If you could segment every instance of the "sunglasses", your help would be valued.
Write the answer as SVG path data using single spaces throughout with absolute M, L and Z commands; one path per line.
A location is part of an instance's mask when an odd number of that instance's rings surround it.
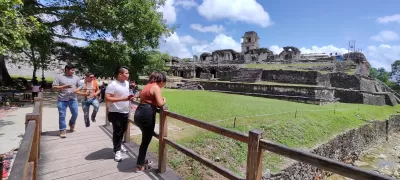
M 96 77 L 90 77 L 88 78 L 94 79 Z

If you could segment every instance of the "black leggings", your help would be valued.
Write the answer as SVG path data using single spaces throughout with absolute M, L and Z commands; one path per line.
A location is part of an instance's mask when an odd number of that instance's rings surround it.
M 153 133 L 154 135 L 155 121 L 155 115 L 156 117 L 155 109 L 156 108 L 149 104 L 140 104 L 137 108 L 134 115 L 134 120 L 135 124 L 139 127 L 142 132 L 142 139 L 141 144 L 139 149 L 139 153 L 137 161 L 137 165 L 144 165 L 144 163 L 148 147 L 152 139 Z

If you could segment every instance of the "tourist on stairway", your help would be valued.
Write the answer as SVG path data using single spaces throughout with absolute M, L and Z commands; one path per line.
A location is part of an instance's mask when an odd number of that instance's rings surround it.
M 152 137 L 154 133 L 156 112 L 156 107 L 160 107 L 166 104 L 166 100 L 162 96 L 161 92 L 161 88 L 163 88 L 166 82 L 166 76 L 163 74 L 158 72 L 154 72 L 150 75 L 148 84 L 144 86 L 142 90 L 139 94 L 140 99 L 140 103 L 137 108 L 135 112 L 134 119 L 135 124 L 139 127 L 142 132 L 142 140 L 140 145 L 138 158 L 137 160 L 136 171 L 145 171 L 151 169 L 149 165 L 153 162 L 145 159 L 148 147 L 151 141 Z
M 116 79 L 107 86 L 105 93 L 105 98 L 108 104 L 109 102 L 108 111 L 108 120 L 112 123 L 113 129 L 113 150 L 115 154 L 114 160 L 118 162 L 122 161 L 122 156 L 121 151 L 127 152 L 126 150 L 122 145 L 122 141 L 126 130 L 127 130 L 130 105 L 129 101 L 133 101 L 135 95 L 130 95 L 129 90 L 129 82 L 127 81 L 129 77 L 129 72 L 127 67 L 123 66 L 116 69 Z
M 97 97 L 100 93 L 100 90 L 97 82 L 96 81 L 93 73 L 87 73 L 83 82 L 79 88 L 77 90 L 82 91 L 88 93 L 88 96 L 84 96 L 84 100 L 82 102 L 82 107 L 84 114 L 84 120 L 86 127 L 90 127 L 89 113 L 90 109 L 90 105 L 93 105 L 94 109 L 91 115 L 91 120 L 96 123 L 96 116 L 99 109 L 99 102 L 97 98 Z
M 80 84 L 80 79 L 74 75 L 74 67 L 71 65 L 66 65 L 64 69 L 64 74 L 58 75 L 55 77 L 52 85 L 54 90 L 59 91 L 57 104 L 59 115 L 59 122 L 60 138 L 66 138 L 66 124 L 65 120 L 67 107 L 69 107 L 70 111 L 72 115 L 69 124 L 71 133 L 74 131 L 75 124 L 78 114 L 78 107 L 77 94 L 82 95 L 87 95 L 87 93 L 83 93 L 78 91 L 77 90 Z

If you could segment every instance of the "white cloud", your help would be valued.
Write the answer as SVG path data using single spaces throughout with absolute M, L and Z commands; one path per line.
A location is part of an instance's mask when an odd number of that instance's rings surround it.
M 167 53 L 170 55 L 175 56 L 182 58 L 190 58 L 192 57 L 192 53 L 188 50 L 187 45 L 183 43 L 177 33 L 175 32 L 170 36 L 166 38 L 162 38 L 161 42 L 160 43 L 160 48 L 159 46 L 160 51 Z
M 344 54 L 348 52 L 348 50 L 344 48 L 339 48 L 332 45 L 329 45 L 325 46 L 317 47 L 319 46 L 313 46 L 310 48 L 303 47 L 298 49 L 301 51 L 301 54 L 318 53 L 326 53 L 328 56 L 331 52 L 332 53 Z M 269 49 L 270 50 L 274 52 L 274 54 L 281 54 L 279 53 L 283 51 L 283 48 L 278 46 L 279 45 L 272 45 L 274 46 L 270 46 Z
M 274 45 L 272 46 L 270 46 L 269 49 L 270 50 L 275 54 L 278 54 L 283 51 L 283 48 L 278 47 L 280 46 Z
M 191 23 L 190 28 L 196 30 L 200 32 L 210 32 L 217 33 L 221 33 L 226 29 L 221 25 L 214 25 L 216 24 L 209 26 L 203 26 L 200 24 L 192 24 Z
M 372 66 L 378 68 L 380 67 L 384 67 L 387 71 L 391 71 L 391 65 L 394 61 L 399 60 L 400 60 L 400 45 L 394 45 L 392 46 L 384 44 L 382 44 L 378 46 L 368 46 L 367 50 L 365 55 L 366 55 L 368 60 Z
M 176 15 L 177 17 L 176 10 L 174 4 L 174 0 L 166 0 L 165 5 L 157 9 L 158 12 L 162 12 L 163 13 L 163 17 L 166 21 L 168 24 L 172 24 L 176 22 Z
M 375 35 L 370 38 L 375 41 L 382 42 L 395 41 L 399 39 L 399 35 L 396 33 L 392 31 L 382 31 L 376 35 Z
M 303 47 L 298 50 L 300 50 L 302 54 L 315 53 L 324 53 L 328 54 L 333 53 L 344 54 L 348 52 L 348 50 L 344 48 L 339 48 L 332 45 L 329 45 L 320 47 L 316 46 L 312 46 L 310 49 L 308 48 Z
M 187 35 L 179 37 L 180 41 L 181 42 L 185 44 L 196 44 L 200 43 L 200 41 L 196 39 L 189 35 Z
M 266 27 L 272 25 L 272 22 L 269 15 L 259 3 L 255 0 L 229 0 L 231 1 L 223 0 L 203 0 L 203 3 L 197 8 L 200 15 L 204 17 L 209 20 L 213 20 L 228 19 L 234 21 L 246 22 L 246 23 L 258 25 L 262 27 Z
M 400 23 L 400 14 L 394 14 L 396 15 L 389 16 L 379 17 L 377 20 L 378 23 L 382 23 L 384 24 L 394 22 Z
M 197 2 L 194 1 L 196 0 L 175 0 L 177 1 L 173 4 L 176 6 L 181 6 L 186 9 L 190 9 L 194 7 L 198 6 Z
M 193 54 L 198 55 L 199 55 L 205 52 L 212 52 L 216 50 L 227 49 L 232 49 L 238 52 L 242 51 L 241 50 L 241 44 L 233 39 L 233 38 L 224 34 L 218 34 L 212 42 L 208 44 L 196 45 L 192 46 L 192 48 Z

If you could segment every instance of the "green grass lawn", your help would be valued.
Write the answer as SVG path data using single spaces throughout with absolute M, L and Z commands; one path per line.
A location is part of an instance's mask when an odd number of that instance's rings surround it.
M 230 129 L 246 133 L 251 130 L 258 129 L 263 131 L 265 139 L 284 144 L 291 147 L 302 148 L 311 148 L 322 142 L 327 141 L 343 131 L 358 127 L 366 123 L 355 116 L 359 114 L 359 118 L 378 120 L 388 118 L 390 114 L 395 114 L 399 107 L 362 105 L 337 103 L 321 106 L 255 97 L 200 91 L 188 91 L 163 89 L 163 94 L 167 100 L 169 110 L 186 116 L 205 121 Z M 173 119 L 168 120 L 169 129 L 168 136 L 187 147 L 192 149 L 202 155 L 243 176 L 246 169 L 247 145 L 216 134 L 208 132 Z M 217 174 L 169 147 L 168 161 L 170 166 L 187 179 L 220 179 Z M 263 162 L 263 170 L 270 169 L 277 172 L 286 159 L 274 154 L 265 152 Z M 152 152 L 157 152 L 157 141 L 153 141 L 150 148 Z M 136 136 L 132 138 L 138 143 L 141 136 Z M 233 121 L 236 115 L 236 128 L 233 127 Z
M 27 80 L 32 80 L 32 76 L 23 76 L 15 75 L 11 75 L 10 74 L 11 78 L 16 79 L 20 77 L 25 78 Z M 55 77 L 45 77 L 46 82 L 50 82 L 49 83 L 53 82 L 54 78 Z M 41 76 L 36 78 L 38 79 L 37 80 L 40 82 L 41 80 Z

